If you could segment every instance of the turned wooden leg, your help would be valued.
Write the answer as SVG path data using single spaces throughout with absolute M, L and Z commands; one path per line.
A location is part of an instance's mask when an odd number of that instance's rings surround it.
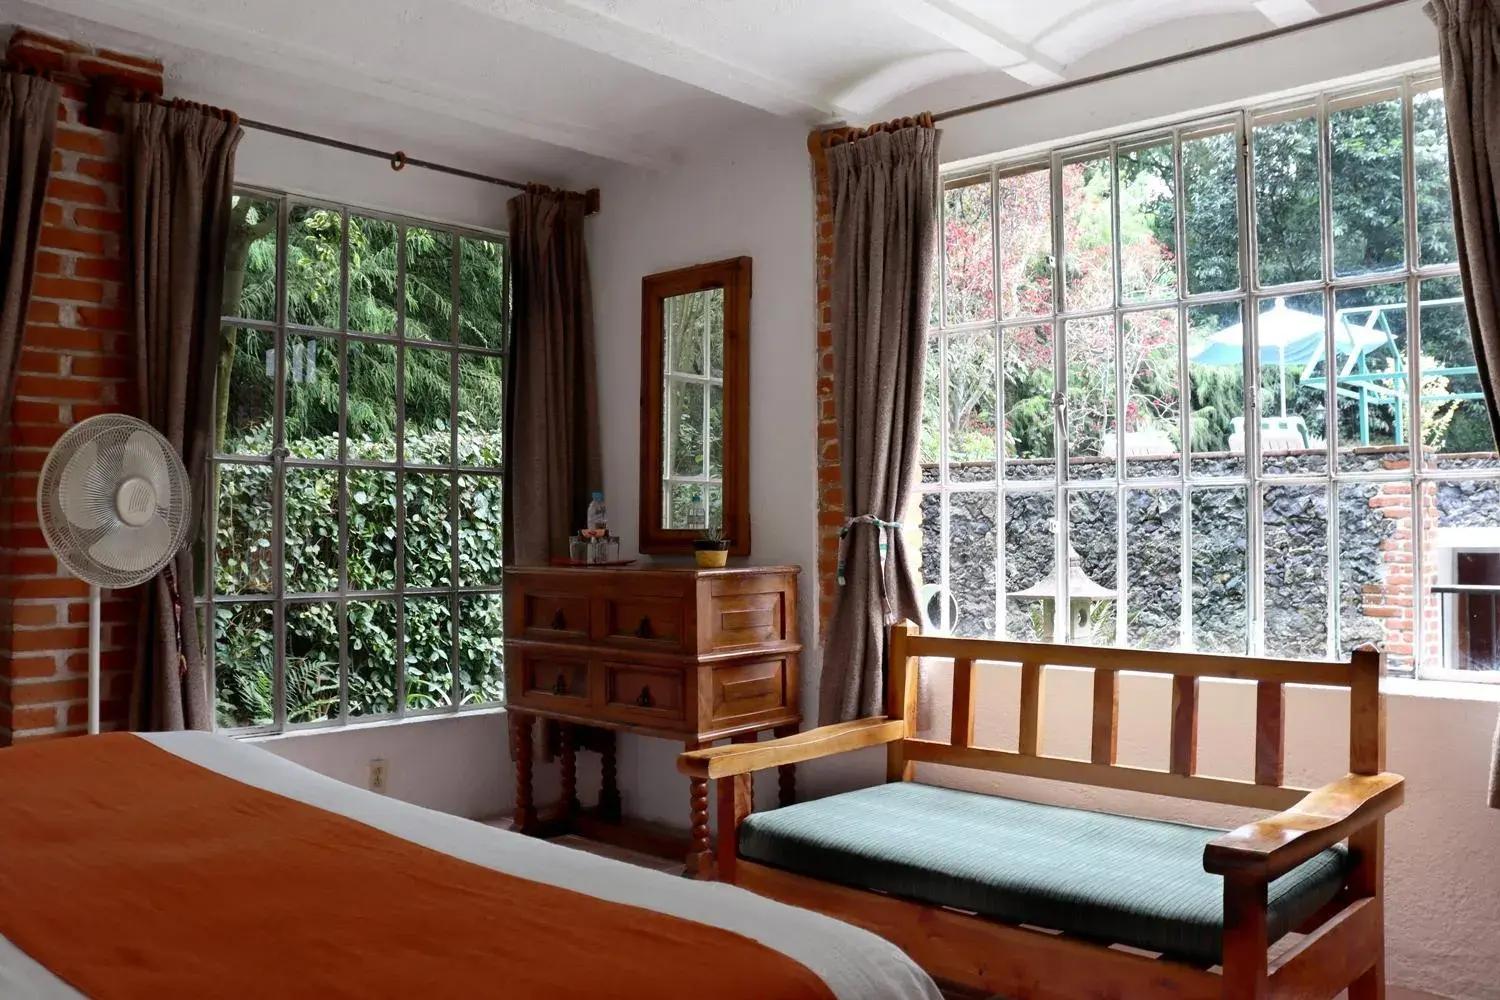
M 601 750 L 601 789 L 599 798 L 598 813 L 600 818 L 610 821 L 619 821 L 622 814 L 622 804 L 618 786 L 617 763 L 617 734 L 611 730 L 604 734 Z
M 778 766 L 778 803 L 782 808 L 796 803 L 796 764 L 786 764 Z M 775 727 L 773 733 L 776 738 L 780 738 L 795 735 L 798 731 L 797 724 Z
M 1368 945 L 1374 956 L 1374 964 L 1348 987 L 1348 1000 L 1384 1000 L 1386 993 L 1383 899 L 1384 820 L 1380 820 L 1350 837 L 1350 847 L 1355 860 L 1355 868 L 1350 877 L 1349 884 L 1351 891 L 1359 895 L 1372 897 L 1378 917 L 1379 938 Z
M 533 799 L 532 773 L 533 769 L 533 735 L 535 720 L 533 716 L 513 710 L 509 714 L 512 758 L 516 769 L 515 809 L 513 823 L 515 830 L 531 835 L 537 831 L 537 815 Z
M 686 874 L 690 877 L 706 879 L 711 877 L 713 867 L 710 840 L 707 779 L 690 778 L 690 846 L 686 864 Z M 699 744 L 694 741 L 686 741 L 685 749 L 691 751 L 699 748 Z
M 577 797 L 577 752 L 575 743 L 576 735 L 573 725 L 564 723 L 560 725 L 559 735 L 561 764 L 562 804 L 565 816 L 572 816 L 579 808 Z

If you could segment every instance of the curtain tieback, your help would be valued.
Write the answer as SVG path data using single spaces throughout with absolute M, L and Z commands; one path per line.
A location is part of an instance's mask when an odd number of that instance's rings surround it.
M 903 530 L 904 526 L 901 522 L 883 520 L 873 515 L 867 514 L 847 518 L 839 532 L 839 545 L 837 569 L 837 584 L 844 587 L 846 580 L 845 572 L 847 539 L 852 529 L 857 525 L 863 523 L 871 524 L 879 531 L 878 540 L 880 560 L 884 563 L 888 550 L 887 533 L 891 530 Z

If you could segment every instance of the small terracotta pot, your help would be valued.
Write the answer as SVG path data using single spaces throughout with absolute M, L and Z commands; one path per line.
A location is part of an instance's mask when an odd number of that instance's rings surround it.
M 725 549 L 695 549 L 694 553 L 697 566 L 701 568 L 721 568 L 726 566 L 729 553 L 726 547 Z

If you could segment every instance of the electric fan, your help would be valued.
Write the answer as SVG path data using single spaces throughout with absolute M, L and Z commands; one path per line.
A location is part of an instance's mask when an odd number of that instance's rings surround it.
M 100 588 L 124 589 L 149 581 L 181 550 L 188 539 L 191 485 L 181 459 L 165 438 L 144 421 L 117 413 L 88 418 L 67 430 L 50 451 L 41 471 L 37 500 L 40 527 L 51 551 L 72 574 L 90 585 L 89 626 L 89 733 L 99 732 L 100 678 Z

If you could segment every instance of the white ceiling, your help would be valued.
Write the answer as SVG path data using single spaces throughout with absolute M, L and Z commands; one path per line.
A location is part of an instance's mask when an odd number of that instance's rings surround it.
M 236 109 L 244 116 L 481 170 L 584 183 L 614 162 L 651 166 L 669 165 L 689 146 L 770 114 L 807 122 L 860 121 L 999 96 L 1353 6 L 1361 0 L 607 0 L 0 0 L 0 25 L 20 24 L 98 45 L 161 57 L 167 66 L 169 93 Z

